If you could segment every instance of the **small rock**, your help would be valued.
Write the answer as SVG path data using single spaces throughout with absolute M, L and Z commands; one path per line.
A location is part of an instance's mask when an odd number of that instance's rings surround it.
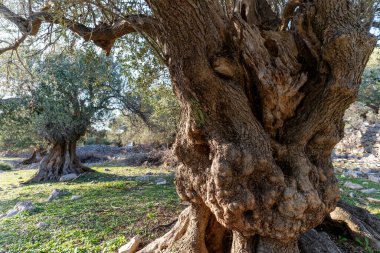
M 24 202 L 18 202 L 13 209 L 11 209 L 6 213 L 2 215 L 0 215 L 0 219 L 3 218 L 7 217 L 11 217 L 19 213 L 29 210 L 34 210 L 35 208 L 35 207 L 31 201 L 26 201 Z
M 103 170 L 108 171 L 112 171 L 110 169 L 106 168 Z
M 349 177 L 356 178 L 363 176 L 361 175 L 363 174 L 359 171 L 353 171 L 349 170 L 349 171 L 344 172 L 344 175 Z
M 160 180 L 156 180 L 156 185 L 166 185 L 167 183 L 168 182 L 164 179 L 158 179 Z
M 70 193 L 66 190 L 56 189 L 55 188 L 47 200 L 49 202 L 50 202 L 62 196 L 69 194 Z
M 118 253 L 135 253 L 137 250 L 140 242 L 140 238 L 137 236 L 135 236 L 126 244 L 119 248 Z
M 37 228 L 43 228 L 48 226 L 48 224 L 44 222 L 39 222 L 36 224 Z
M 153 175 L 153 173 L 152 172 L 148 172 L 144 175 Z
M 373 182 L 380 183 L 380 177 L 376 175 L 368 175 L 368 179 Z
M 370 188 L 372 189 L 367 189 L 359 190 L 363 193 L 370 194 L 378 193 L 378 190 L 374 188 Z
M 137 181 L 149 181 L 150 180 L 150 176 L 139 176 L 135 178 Z
M 182 201 L 180 204 L 184 206 L 190 206 L 191 204 L 191 203 L 186 201 Z
M 78 200 L 82 198 L 82 197 L 78 195 L 75 195 L 71 197 L 71 200 Z
M 358 184 L 353 183 L 348 181 L 349 182 L 346 182 L 343 186 L 348 188 L 351 189 L 357 190 L 362 189 L 363 189 L 363 186 L 362 186 Z
M 59 181 L 62 182 L 64 182 L 71 181 L 77 178 L 78 176 L 77 174 L 73 173 L 65 175 L 61 177 L 60 177 Z
M 349 197 L 354 198 L 355 196 L 356 195 L 352 192 L 350 192 L 349 195 Z
M 377 199 L 369 197 L 368 196 L 367 200 L 372 203 L 380 203 L 380 199 Z
M 365 157 L 366 162 L 373 162 L 377 161 L 377 158 L 372 154 L 369 155 Z

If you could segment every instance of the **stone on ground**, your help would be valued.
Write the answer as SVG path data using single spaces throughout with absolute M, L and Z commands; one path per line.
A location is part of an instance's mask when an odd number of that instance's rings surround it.
M 36 225 L 37 228 L 43 228 L 48 226 L 48 224 L 44 222 L 38 222 Z
M 166 185 L 167 183 L 167 181 L 165 179 L 161 178 L 157 180 L 156 181 L 156 185 Z
M 77 174 L 73 173 L 65 175 L 64 175 L 60 177 L 59 181 L 62 182 L 72 181 L 73 180 L 77 178 L 78 176 Z
M 23 202 L 19 202 L 15 205 L 13 209 L 10 209 L 7 213 L 0 215 L 0 219 L 5 218 L 11 217 L 19 213 L 24 212 L 30 210 L 34 210 L 35 208 L 35 207 L 31 201 L 25 201 Z
M 378 193 L 378 190 L 374 188 L 370 188 L 372 189 L 367 189 L 359 190 L 363 193 L 370 194 L 372 194 Z
M 55 188 L 47 200 L 49 202 L 50 202 L 62 196 L 69 194 L 70 193 L 66 190 L 56 189 Z
M 140 238 L 137 236 L 133 237 L 128 243 L 119 248 L 118 253 L 135 253 L 137 250 L 140 242 Z
M 78 200 L 82 198 L 82 197 L 78 195 L 75 195 L 71 197 L 71 200 Z
M 358 184 L 357 184 L 347 181 L 343 186 L 348 188 L 351 189 L 358 190 L 363 189 L 363 186 L 362 186 Z
M 367 200 L 372 203 L 380 203 L 380 199 L 379 199 L 368 197 Z
M 368 179 L 373 182 L 380 183 L 380 177 L 377 175 L 368 175 Z

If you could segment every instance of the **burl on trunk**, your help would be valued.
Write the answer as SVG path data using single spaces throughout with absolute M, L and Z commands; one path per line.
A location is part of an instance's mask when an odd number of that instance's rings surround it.
M 178 222 L 168 234 L 147 246 L 140 252 L 274 252 L 278 253 L 299 252 L 298 240 L 301 235 L 322 223 L 326 216 L 334 210 L 339 199 L 339 188 L 333 173 L 331 151 L 343 135 L 343 114 L 356 97 L 364 68 L 373 49 L 376 41 L 361 24 L 354 5 L 347 1 L 335 0 L 290 1 L 281 20 L 277 19 L 266 1 L 238 1 L 234 12 L 228 14 L 217 1 L 150 0 L 149 3 L 159 24 L 159 38 L 182 110 L 180 129 L 176 140 L 175 151 L 181 162 L 176 174 L 176 186 L 181 199 L 191 202 L 191 206 L 180 215 Z

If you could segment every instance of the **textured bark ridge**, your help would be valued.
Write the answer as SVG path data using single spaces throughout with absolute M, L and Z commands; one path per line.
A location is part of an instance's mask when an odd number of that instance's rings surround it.
M 61 176 L 74 173 L 79 175 L 85 172 L 89 172 L 93 171 L 93 170 L 81 164 L 76 154 L 76 140 L 71 141 L 63 142 L 58 142 L 53 144 L 47 155 L 41 160 L 38 171 L 35 176 L 28 181 L 28 183 L 47 181 L 58 181 Z
M 239 1 L 232 16 L 227 15 L 216 1 L 184 1 L 163 0 L 149 2 L 160 25 L 163 38 L 160 42 L 166 56 L 175 91 L 182 106 L 181 124 L 174 150 L 182 163 L 177 172 L 176 183 L 178 193 L 182 199 L 191 202 L 192 206 L 182 213 L 178 223 L 168 234 L 154 242 L 140 252 L 299 252 L 297 241 L 301 235 L 322 223 L 326 216 L 335 209 L 339 198 L 339 188 L 334 175 L 330 156 L 333 148 L 343 135 L 343 113 L 356 97 L 362 72 L 375 44 L 375 40 L 361 24 L 361 20 L 356 15 L 355 6 L 346 1 L 333 0 L 289 1 L 281 26 L 264 1 Z

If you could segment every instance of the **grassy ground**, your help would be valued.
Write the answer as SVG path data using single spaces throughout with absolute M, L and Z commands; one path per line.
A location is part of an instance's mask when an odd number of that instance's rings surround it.
M 98 172 L 85 175 L 72 182 L 66 183 L 50 183 L 29 185 L 25 186 L 19 184 L 32 176 L 35 170 L 13 170 L 0 173 L 0 214 L 12 208 L 17 202 L 29 200 L 35 204 L 36 210 L 0 220 L 0 251 L 5 250 L 10 253 L 29 252 L 113 252 L 135 235 L 140 235 L 143 239 L 143 245 L 164 233 L 167 229 L 160 225 L 170 224 L 184 207 L 180 203 L 176 194 L 172 174 L 168 170 L 150 168 L 112 167 L 108 165 L 93 168 Z M 365 208 L 380 217 L 380 204 L 371 203 L 365 198 L 370 197 L 380 199 L 380 185 L 364 179 L 353 179 L 338 175 L 342 191 L 342 200 Z M 368 189 L 373 188 L 378 189 L 379 193 L 367 195 L 356 190 L 348 189 L 342 186 L 347 180 L 362 185 Z M 47 198 L 54 189 L 65 189 L 72 193 L 52 202 L 46 202 Z M 153 173 L 151 181 L 139 181 L 134 177 Z M 168 180 L 168 185 L 157 185 L 153 180 L 162 176 Z M 70 199 L 72 195 L 81 195 L 82 199 L 74 201 Z M 39 222 L 46 222 L 48 227 L 36 228 Z M 110 171 L 104 169 L 109 167 Z
M 339 174 L 337 177 L 339 181 L 341 188 L 341 199 L 346 202 L 350 204 L 364 208 L 368 210 L 373 214 L 380 218 L 380 203 L 372 203 L 367 200 L 368 197 L 378 199 L 380 200 L 380 184 L 365 179 L 359 178 L 349 178 Z M 346 181 L 349 181 L 361 185 L 366 189 L 371 189 L 373 188 L 378 190 L 378 193 L 373 193 L 369 194 L 363 193 L 359 190 L 355 190 L 349 189 L 343 186 Z
M 36 210 L 0 220 L 0 250 L 10 252 L 113 252 L 135 235 L 143 237 L 145 243 L 166 232 L 159 226 L 172 222 L 183 207 L 180 203 L 176 194 L 172 176 L 167 170 L 123 167 L 106 167 L 111 170 L 106 172 L 104 167 L 96 167 L 97 173 L 91 173 L 69 183 L 51 183 L 23 186 L 19 183 L 29 178 L 36 170 L 16 170 L 0 173 L 0 214 L 10 209 L 19 201 L 31 200 L 37 206 Z M 147 173 L 162 173 L 160 177 L 164 177 L 168 180 L 168 185 L 158 185 L 152 180 L 143 182 L 135 180 L 131 176 L 143 175 Z M 46 202 L 47 198 L 54 189 L 65 189 L 71 192 L 71 195 L 65 196 L 52 202 Z M 37 228 L 36 223 L 45 222 L 49 226 L 42 228 Z M 72 195 L 81 195 L 82 199 L 74 201 L 70 199 Z

